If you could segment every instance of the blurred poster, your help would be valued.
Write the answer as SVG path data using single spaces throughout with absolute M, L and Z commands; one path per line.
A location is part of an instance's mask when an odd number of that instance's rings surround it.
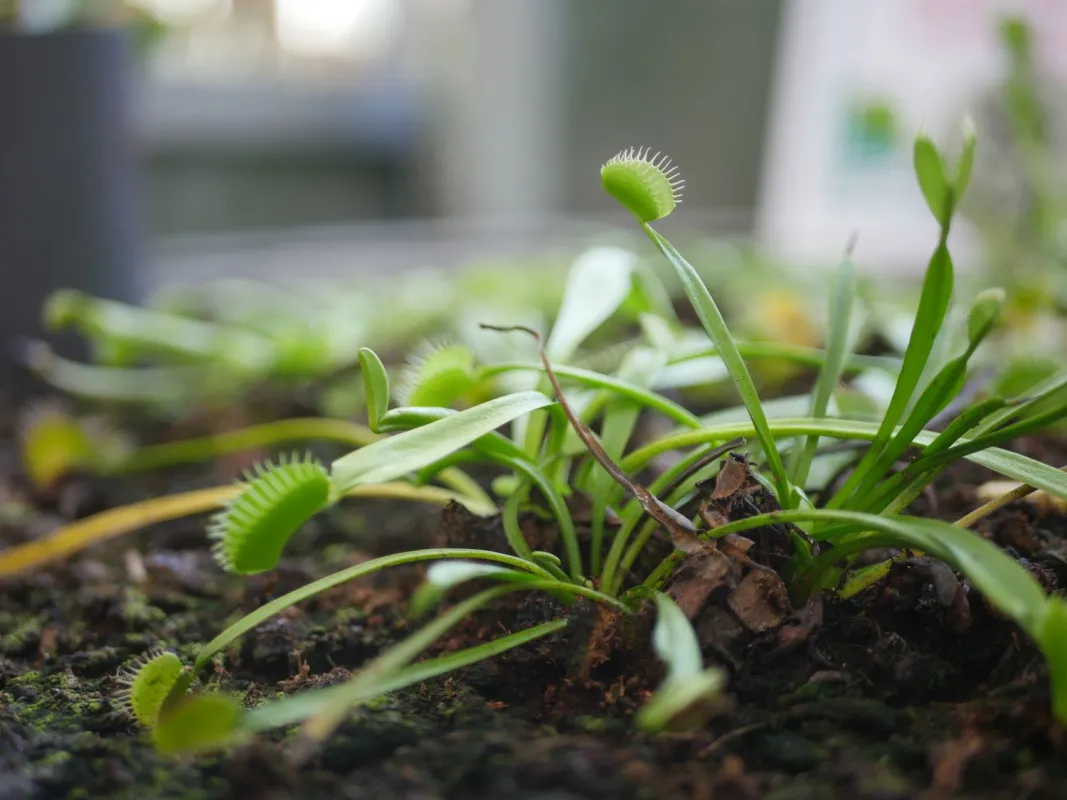
M 1034 58 L 1043 73 L 1067 76 L 1067 1 L 1054 0 L 791 0 L 785 4 L 768 125 L 757 234 L 770 252 L 793 263 L 834 263 L 853 234 L 858 235 L 857 263 L 882 271 L 922 271 L 937 237 L 936 226 L 924 204 L 911 169 L 911 149 L 915 134 L 924 129 L 952 159 L 957 150 L 960 121 L 971 113 L 978 124 L 979 154 L 996 148 L 997 131 L 977 111 L 994 96 L 1005 76 L 1008 57 L 1001 34 L 1001 22 L 1009 13 L 1027 18 L 1034 31 Z M 958 265 L 965 266 L 976 257 L 975 239 L 965 219 L 955 226 L 952 244 Z

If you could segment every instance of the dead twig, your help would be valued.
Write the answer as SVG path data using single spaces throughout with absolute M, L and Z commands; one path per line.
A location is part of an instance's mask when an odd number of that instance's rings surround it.
M 590 428 L 581 421 L 567 402 L 558 379 L 544 350 L 541 336 L 534 330 L 525 326 L 500 326 L 481 323 L 480 328 L 502 332 L 522 331 L 537 340 L 541 360 L 558 402 L 576 433 L 594 458 L 616 482 L 637 499 L 646 513 L 667 529 L 676 548 L 686 553 L 700 552 L 706 547 L 697 536 L 697 529 L 690 520 L 654 496 L 647 488 L 633 480 L 609 457 Z

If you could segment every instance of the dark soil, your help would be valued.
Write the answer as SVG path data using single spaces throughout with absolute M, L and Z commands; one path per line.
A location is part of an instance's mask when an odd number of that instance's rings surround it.
M 777 798 L 1067 798 L 1067 743 L 1049 718 L 1047 681 L 1040 657 L 1018 632 L 972 595 L 965 614 L 943 595 L 944 572 L 922 562 L 900 565 L 885 583 L 851 601 L 827 600 L 788 643 L 779 629 L 762 634 L 745 627 L 736 605 L 708 602 L 694 620 L 709 662 L 730 672 L 728 696 L 699 732 L 651 737 L 636 732 L 629 719 L 661 679 L 661 668 L 651 655 L 649 614 L 627 622 L 584 603 L 566 611 L 546 597 L 503 603 L 455 630 L 437 649 L 454 649 L 566 613 L 573 621 L 568 630 L 495 659 L 359 707 L 313 761 L 296 770 L 285 761 L 287 731 L 225 754 L 179 761 L 160 758 L 115 700 L 117 670 L 155 645 L 173 648 L 187 660 L 232 618 L 319 575 L 381 552 L 446 540 L 503 549 L 502 533 L 491 523 L 473 524 L 458 512 L 367 502 L 330 513 L 306 526 L 278 570 L 243 580 L 221 574 L 206 552 L 202 519 L 173 523 L 119 539 L 0 587 L 0 798 L 202 797 L 269 798 Z M 407 632 L 404 598 L 421 573 L 412 567 L 340 587 L 256 629 L 220 661 L 212 681 L 244 693 L 247 705 L 340 680 Z M 82 515 L 124 499 L 219 482 L 206 468 L 112 483 L 74 479 L 49 499 L 33 495 L 20 480 L 10 446 L 0 451 L 0 547 L 43 534 L 63 515 Z M 1067 515 L 1023 501 L 1003 510 L 979 528 L 1061 587 L 1067 580 Z M 974 507 L 976 486 L 993 476 L 964 464 L 951 470 L 914 510 L 951 520 Z M 1038 456 L 1060 464 L 1063 449 Z

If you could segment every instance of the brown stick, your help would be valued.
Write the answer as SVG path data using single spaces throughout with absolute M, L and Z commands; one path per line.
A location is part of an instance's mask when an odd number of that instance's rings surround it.
M 591 429 L 580 420 L 566 400 L 557 377 L 544 350 L 541 336 L 531 328 L 524 326 L 500 326 L 481 324 L 480 328 L 502 332 L 522 331 L 537 340 L 541 360 L 558 402 L 576 433 L 594 458 L 616 482 L 637 499 L 646 513 L 667 529 L 676 548 L 687 553 L 697 552 L 706 546 L 697 538 L 697 530 L 690 520 L 658 499 L 645 487 L 635 481 L 620 468 L 607 454 Z

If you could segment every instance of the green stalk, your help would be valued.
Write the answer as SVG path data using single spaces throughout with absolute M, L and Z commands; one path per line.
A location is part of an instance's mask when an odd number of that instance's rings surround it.
M 700 427 L 699 418 L 680 405 L 657 393 L 634 384 L 608 375 L 577 367 L 553 365 L 557 378 L 570 380 L 588 387 L 607 390 L 618 397 L 627 399 L 641 406 L 660 413 L 682 426 L 692 428 Z M 536 371 L 545 372 L 542 365 L 530 363 L 507 363 L 493 365 L 482 368 L 479 375 L 484 379 L 513 371 Z
M 239 452 L 266 447 L 275 447 L 287 442 L 316 440 L 335 441 L 355 448 L 365 446 L 382 438 L 364 426 L 349 421 L 318 418 L 292 418 L 196 438 L 147 446 L 132 451 L 119 462 L 97 466 L 96 472 L 107 475 L 122 475 L 212 459 Z M 496 504 L 476 482 L 457 468 L 441 471 L 438 477 L 440 481 L 471 500 L 472 504 L 491 513 L 496 510 Z
M 562 630 L 568 626 L 568 619 L 558 619 L 501 637 L 495 640 L 410 665 L 384 678 L 363 695 L 358 695 L 346 684 L 295 694 L 250 710 L 244 718 L 242 730 L 258 733 L 300 722 L 343 700 L 354 704 L 407 687 L 493 657 L 519 646 Z
M 322 741 L 341 723 L 353 704 L 363 698 L 369 690 L 380 694 L 379 687 L 415 658 L 433 642 L 465 618 L 494 600 L 513 591 L 528 590 L 552 591 L 562 587 L 567 591 L 591 597 L 629 614 L 628 608 L 616 600 L 589 589 L 553 581 L 534 581 L 493 587 L 461 602 L 414 634 L 384 653 L 346 684 L 347 691 L 338 693 L 331 704 L 326 706 L 304 724 L 303 733 L 311 743 Z
M 1067 499 L 1067 481 L 1058 470 L 1028 457 L 991 446 L 987 442 L 976 448 L 969 446 L 976 440 L 964 440 L 960 446 L 944 453 L 945 458 L 935 457 L 933 463 L 921 465 L 926 468 L 958 458 L 964 458 L 1008 477 L 1037 487 L 1057 497 Z M 751 422 L 739 422 L 668 435 L 630 453 L 619 463 L 622 469 L 632 474 L 640 470 L 651 460 L 657 456 L 673 450 L 702 444 L 719 443 L 738 437 L 746 438 L 755 434 Z M 775 419 L 770 421 L 771 430 L 778 436 L 817 435 L 844 440 L 872 440 L 876 434 L 877 427 L 871 423 L 855 420 L 830 419 L 814 420 L 801 418 L 797 419 Z M 934 441 L 939 434 L 925 431 L 915 436 L 915 445 L 924 446 Z
M 716 347 L 747 410 L 757 437 L 764 452 L 768 467 L 774 479 L 780 503 L 784 506 L 789 505 L 791 497 L 790 484 L 775 441 L 750 374 L 735 344 L 732 336 L 712 296 L 696 271 L 675 249 L 672 245 L 645 222 L 640 222 L 642 228 L 679 275 L 686 293 L 705 329 Z
M 939 243 L 927 267 L 915 320 L 898 379 L 881 424 L 870 446 L 847 480 L 828 502 L 828 508 L 843 508 L 868 477 L 882 456 L 917 387 L 930 356 L 936 336 L 944 321 L 953 289 L 953 265 L 947 246 L 951 216 L 950 209 L 942 224 Z M 950 194 L 949 201 L 951 208 L 952 198 Z
M 846 256 L 838 268 L 830 301 L 829 316 L 829 328 L 826 353 L 816 384 L 812 392 L 809 415 L 813 418 L 822 418 L 826 416 L 831 398 L 845 367 L 847 359 L 852 310 L 856 291 L 855 271 L 850 258 Z M 791 483 L 802 487 L 806 484 L 814 454 L 818 444 L 818 436 L 810 436 L 795 443 L 789 460 Z
M 556 587 L 563 586 L 568 591 L 578 593 L 578 587 L 556 581 L 552 575 L 534 562 L 511 555 L 478 549 L 434 548 L 394 554 L 370 560 L 328 575 L 279 597 L 237 620 L 200 649 L 190 673 L 190 680 L 208 664 L 214 655 L 263 622 L 290 607 L 338 585 L 390 567 L 438 559 L 470 559 L 496 562 L 537 575 Z

